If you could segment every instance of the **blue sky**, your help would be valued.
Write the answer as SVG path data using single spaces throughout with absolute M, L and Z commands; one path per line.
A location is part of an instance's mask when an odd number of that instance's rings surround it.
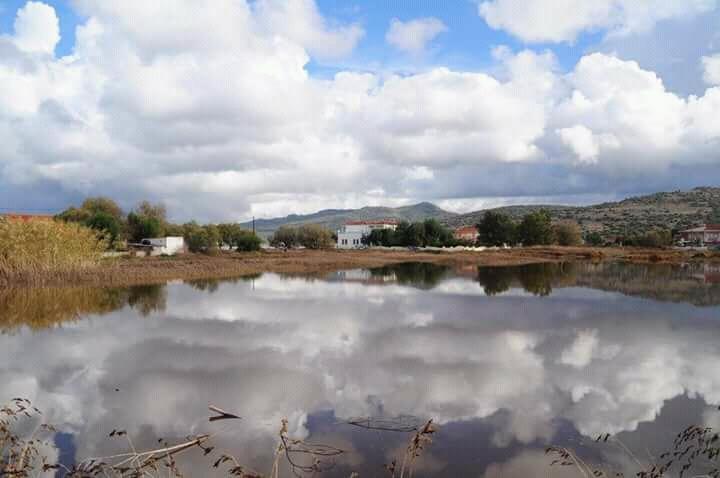
M 77 15 L 76 11 L 70 6 L 69 2 L 62 0 L 46 0 L 45 3 L 54 7 L 60 23 L 61 40 L 56 49 L 57 55 L 62 56 L 71 53 L 75 40 L 75 27 L 84 20 Z M 0 31 L 8 34 L 12 32 L 16 11 L 25 5 L 27 0 L 2 0 L 0 7 Z
M 332 74 L 342 68 L 372 69 L 377 68 L 399 70 L 425 68 L 436 64 L 466 70 L 484 70 L 493 65 L 492 50 L 495 46 L 505 45 L 515 50 L 529 48 L 539 51 L 551 49 L 557 57 L 561 67 L 569 70 L 586 50 L 599 43 L 602 38 L 602 33 L 583 34 L 571 44 L 536 43 L 528 44 L 500 30 L 492 29 L 478 14 L 477 1 L 468 0 L 446 1 L 412 0 L 400 1 L 367 0 L 361 3 L 333 0 L 318 0 L 317 4 L 322 13 L 333 19 L 345 22 L 359 23 L 366 32 L 354 51 L 352 57 L 339 64 L 313 61 L 309 66 L 310 71 L 323 75 Z M 426 54 L 416 58 L 401 54 L 386 45 L 385 35 L 391 20 L 395 18 L 404 21 L 426 17 L 438 18 L 450 28 L 436 38 Z M 43 2 L 55 8 L 60 24 L 61 39 L 55 50 L 58 56 L 71 54 L 75 41 L 75 27 L 86 20 L 66 0 L 46 0 Z M 0 9 L 0 32 L 12 33 L 15 12 L 23 6 L 27 0 L 4 0 Z
M 575 0 L 569 9 L 565 0 L 347 1 L 332 0 L 179 0 L 169 3 L 140 0 L 3 0 L 0 4 L 0 190 L 0 209 L 59 210 L 92 195 L 110 195 L 128 209 L 142 199 L 164 202 L 175 219 L 227 220 L 311 212 L 316 209 L 406 204 L 428 200 L 457 212 L 517 202 L 583 204 L 656 191 L 719 184 L 720 108 L 720 6 L 718 0 Z M 77 27 L 84 26 L 85 36 L 76 39 Z

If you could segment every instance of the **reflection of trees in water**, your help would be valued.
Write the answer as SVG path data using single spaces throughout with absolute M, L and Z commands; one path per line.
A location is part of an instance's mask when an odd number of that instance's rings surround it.
M 493 296 L 507 291 L 515 284 L 536 296 L 547 296 L 551 294 L 554 287 L 573 284 L 577 273 L 577 265 L 569 263 L 543 263 L 518 266 L 504 267 L 478 267 L 477 280 L 484 289 L 485 295 Z
M 487 295 L 491 296 L 505 292 L 515 285 L 537 296 L 546 296 L 551 294 L 554 288 L 573 286 L 584 287 L 663 301 L 678 302 L 686 302 L 696 305 L 708 306 L 720 304 L 720 283 L 714 280 L 714 268 L 706 264 L 690 264 L 681 266 L 668 264 L 636 264 L 613 262 L 596 263 L 551 263 L 504 267 L 477 267 L 477 279 Z
M 235 284 L 239 282 L 249 282 L 258 279 L 262 276 L 261 272 L 256 274 L 251 274 L 233 278 L 207 278 L 187 280 L 183 282 L 196 290 L 209 293 L 213 293 L 217 291 L 221 283 Z
M 643 264 L 609 263 L 583 264 L 576 285 L 641 297 L 670 302 L 685 302 L 700 306 L 720 305 L 720 282 L 716 280 L 713 272 L 718 265 L 695 263 L 682 265 L 662 264 Z
M 127 291 L 127 304 L 139 312 L 143 317 L 157 311 L 164 311 L 167 303 L 167 287 L 163 284 L 154 284 L 150 285 L 146 285 L 130 287 Z
M 424 289 L 430 289 L 435 287 L 449 274 L 450 267 L 427 263 L 401 263 L 370 269 L 370 273 L 371 277 L 384 277 L 393 276 L 398 284 L 407 285 Z
M 103 288 L 83 287 L 61 288 L 32 288 L 8 289 L 0 291 L 0 331 L 7 332 L 26 326 L 35 330 L 56 326 L 68 321 L 78 320 L 83 316 L 91 314 L 106 314 L 120 309 L 127 304 L 144 316 L 156 311 L 165 310 L 167 297 L 166 286 L 161 285 L 138 286 L 127 288 Z

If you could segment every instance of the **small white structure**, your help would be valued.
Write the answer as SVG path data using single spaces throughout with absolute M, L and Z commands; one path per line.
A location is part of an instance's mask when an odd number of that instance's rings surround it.
M 337 231 L 337 248 L 342 249 L 355 249 L 364 247 L 362 239 L 370 234 L 373 230 L 386 229 L 395 230 L 397 226 L 397 221 L 393 220 L 377 220 L 375 221 L 355 221 L 347 222 L 342 228 Z
M 141 240 L 141 245 L 146 246 L 150 246 L 152 249 L 149 255 L 173 255 L 184 252 L 185 248 L 184 239 L 183 237 L 165 237 L 161 238 L 150 238 Z

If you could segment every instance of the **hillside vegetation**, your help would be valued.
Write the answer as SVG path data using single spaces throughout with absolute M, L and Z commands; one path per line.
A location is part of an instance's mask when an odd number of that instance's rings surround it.
M 546 208 L 554 221 L 567 220 L 577 222 L 585 233 L 597 231 L 607 238 L 635 233 L 641 234 L 656 228 L 681 229 L 708 222 L 720 222 L 720 188 L 710 187 L 701 187 L 686 191 L 662 192 L 644 196 L 633 197 L 620 201 L 581 207 L 550 205 L 518 205 L 489 209 L 506 214 L 516 221 L 520 221 L 526 214 Z M 269 236 L 282 225 L 298 226 L 306 224 L 318 224 L 333 231 L 348 221 L 382 219 L 389 218 L 414 222 L 432 218 L 438 219 L 442 223 L 453 228 L 466 225 L 477 225 L 487 210 L 481 210 L 463 214 L 449 212 L 427 202 L 397 208 L 375 207 L 341 210 L 337 209 L 325 210 L 310 215 L 292 215 L 281 218 L 256 220 L 256 229 L 261 235 Z M 252 223 L 247 223 L 242 226 L 250 227 Z
M 714 218 L 720 208 L 720 188 L 703 187 L 687 191 L 662 192 L 645 196 L 633 197 L 617 202 L 610 202 L 582 207 L 543 205 L 503 207 L 492 209 L 508 215 L 515 220 L 520 220 L 524 215 L 543 208 L 548 210 L 553 220 L 568 220 L 577 222 L 585 232 L 597 231 L 605 237 L 624 236 L 634 233 L 641 234 L 657 228 L 682 229 L 709 222 L 720 222 L 720 218 Z M 485 210 L 453 216 L 446 221 L 452 227 L 477 224 L 481 219 Z
M 424 202 L 418 204 L 394 208 L 386 207 L 366 207 L 359 209 L 329 209 L 306 215 L 291 215 L 280 218 L 256 220 L 255 225 L 256 232 L 264 236 L 269 236 L 282 226 L 289 226 L 296 227 L 309 224 L 316 224 L 334 231 L 347 222 L 352 221 L 384 219 L 394 219 L 415 222 L 433 218 L 443 222 L 450 220 L 456 214 L 444 210 L 431 203 Z M 252 222 L 242 224 L 242 226 L 251 228 Z

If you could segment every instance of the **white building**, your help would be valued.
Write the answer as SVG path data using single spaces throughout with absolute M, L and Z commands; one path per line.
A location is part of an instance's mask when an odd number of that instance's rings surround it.
M 374 230 L 381 229 L 386 229 L 395 230 L 397 226 L 397 221 L 393 220 L 378 220 L 376 221 L 355 221 L 347 222 L 342 228 L 337 231 L 337 248 L 344 249 L 354 249 L 363 247 L 362 239 Z
M 185 248 L 184 239 L 183 237 L 165 237 L 161 238 L 151 238 L 141 240 L 141 246 L 151 246 L 152 250 L 150 251 L 150 255 L 173 255 L 184 252 Z

